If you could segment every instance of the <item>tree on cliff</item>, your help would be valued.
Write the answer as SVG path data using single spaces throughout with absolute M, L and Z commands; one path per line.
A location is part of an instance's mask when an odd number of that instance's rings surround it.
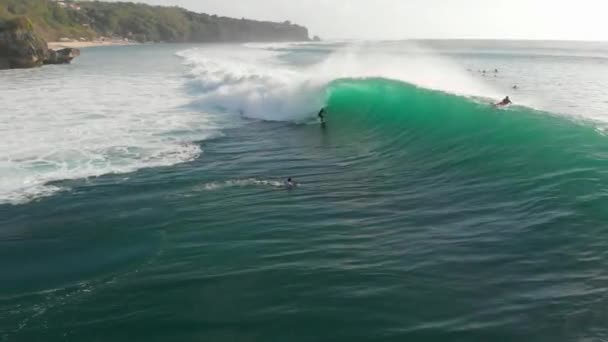
M 0 20 L 13 18 L 17 16 L 27 16 L 32 20 L 38 34 L 48 40 L 57 40 L 63 36 L 76 39 L 83 37 L 89 39 L 100 36 L 120 36 L 145 42 L 150 41 L 181 42 L 223 42 L 308 40 L 308 30 L 304 27 L 287 22 L 279 23 L 229 18 L 192 12 L 178 7 L 165 7 L 123 2 L 78 2 L 79 9 L 59 5 L 57 1 L 45 0 L 0 0 Z

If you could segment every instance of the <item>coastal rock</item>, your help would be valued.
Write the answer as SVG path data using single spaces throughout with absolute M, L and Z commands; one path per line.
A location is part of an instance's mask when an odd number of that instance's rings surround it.
M 46 41 L 35 34 L 32 23 L 29 19 L 22 17 L 1 23 L 0 24 L 0 69 L 17 68 L 29 68 L 42 65 L 49 55 Z
M 65 48 L 58 50 L 49 50 L 49 54 L 46 60 L 44 60 L 44 64 L 69 64 L 76 57 L 80 55 L 80 50 L 73 48 Z

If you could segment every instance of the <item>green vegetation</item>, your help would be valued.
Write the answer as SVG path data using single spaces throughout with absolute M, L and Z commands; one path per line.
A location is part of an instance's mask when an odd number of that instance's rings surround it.
M 265 22 L 243 19 L 236 19 L 196 13 L 177 7 L 164 7 L 122 2 L 82 2 L 43 0 L 0 0 L 0 21 L 21 16 L 26 16 L 31 19 L 38 34 L 50 41 L 58 40 L 63 37 L 75 39 L 91 39 L 101 37 L 122 37 L 144 42 L 222 42 L 308 40 L 308 32 L 306 28 L 286 22 L 282 23 Z
M 0 29 L 5 30 L 21 30 L 32 31 L 33 29 L 33 23 L 28 18 L 24 17 L 17 17 L 17 18 L 0 23 Z
M 12 19 L 21 16 L 27 16 L 32 22 L 38 34 L 47 40 L 56 40 L 61 37 L 83 38 L 90 39 L 96 36 L 95 31 L 90 28 L 83 25 L 87 19 L 84 13 L 59 6 L 56 2 L 47 0 L 0 0 L 0 20 Z

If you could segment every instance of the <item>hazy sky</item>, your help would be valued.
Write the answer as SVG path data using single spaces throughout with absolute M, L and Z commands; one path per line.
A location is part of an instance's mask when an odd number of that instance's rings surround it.
M 197 11 L 227 16 L 279 21 L 289 20 L 307 26 L 312 33 L 327 38 L 387 39 L 420 38 L 495 38 L 542 39 L 608 40 L 608 0 L 138 0 L 147 3 L 165 5 L 176 5 Z

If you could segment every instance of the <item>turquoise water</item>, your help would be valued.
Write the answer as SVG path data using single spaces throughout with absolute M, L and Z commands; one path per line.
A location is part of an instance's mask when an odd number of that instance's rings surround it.
M 404 42 L 396 43 L 217 46 L 144 46 L 87 49 L 74 65 L 3 73 L 0 96 L 8 109 L 0 110 L 0 173 L 0 339 L 4 341 L 516 341 L 597 341 L 607 338 L 608 271 L 608 141 L 605 132 L 606 46 L 601 44 L 543 45 L 539 43 Z M 519 106 L 496 110 L 487 103 L 508 92 Z M 320 106 L 327 106 L 328 125 L 320 127 L 314 118 Z M 283 186 L 283 179 L 293 176 L 300 186 L 290 191 Z M 496 69 L 500 72 L 484 76 L 476 69 Z M 573 90 L 569 98 L 568 83 L 587 88 Z M 507 90 L 516 82 L 521 90 Z

